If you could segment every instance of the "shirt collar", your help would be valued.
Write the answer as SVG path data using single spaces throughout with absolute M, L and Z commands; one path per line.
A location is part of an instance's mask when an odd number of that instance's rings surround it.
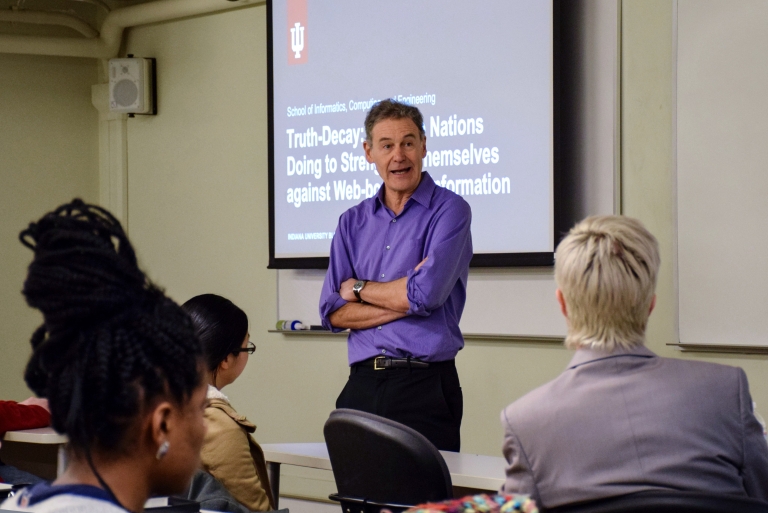
M 629 349 L 619 348 L 612 351 L 603 351 L 587 348 L 578 349 L 574 355 L 568 366 L 569 369 L 591 362 L 611 358 L 625 356 L 632 356 L 649 358 L 658 356 L 645 346 L 637 346 Z
M 434 181 L 431 177 L 428 172 L 424 171 L 423 170 L 419 184 L 414 192 L 406 204 L 408 204 L 412 200 L 427 208 L 429 208 L 436 185 Z M 384 200 L 385 188 L 383 183 L 376 196 L 376 199 L 373 204 L 373 211 L 376 212 L 379 207 L 385 206 Z
M 92 485 L 80 484 L 54 485 L 42 482 L 23 490 L 18 503 L 24 502 L 29 507 L 55 496 L 64 494 L 69 495 L 75 495 L 105 501 L 113 504 L 123 509 L 110 493 L 105 490 Z
M 209 384 L 207 391 L 207 399 L 220 399 L 229 402 L 228 397 L 219 390 L 213 386 Z

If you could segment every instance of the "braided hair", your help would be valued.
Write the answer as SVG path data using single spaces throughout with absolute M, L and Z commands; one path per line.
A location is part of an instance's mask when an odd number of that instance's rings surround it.
M 84 452 L 89 460 L 92 446 L 109 451 L 120 450 L 128 428 L 144 406 L 158 397 L 168 396 L 180 404 L 186 401 L 202 380 L 198 368 L 201 349 L 188 315 L 147 278 L 138 267 L 135 252 L 119 222 L 105 209 L 75 199 L 32 223 L 20 235 L 21 242 L 35 252 L 23 289 L 28 305 L 42 311 L 44 322 L 31 337 L 33 353 L 25 370 L 25 381 L 36 394 L 49 399 L 53 428 L 67 435 L 74 450 Z
M 229 300 L 221 296 L 213 294 L 204 294 L 193 297 L 183 304 L 182 308 L 189 314 L 198 337 L 202 346 L 207 370 L 215 375 L 219 364 L 240 349 L 248 331 L 248 318 L 244 311 Z

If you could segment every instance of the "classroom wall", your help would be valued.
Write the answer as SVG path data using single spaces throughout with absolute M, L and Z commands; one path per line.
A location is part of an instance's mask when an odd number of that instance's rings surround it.
M 0 352 L 0 399 L 23 400 L 31 394 L 23 382 L 23 371 L 30 352 L 29 338 L 41 321 L 41 316 L 26 305 L 21 292 L 26 270 L 33 253 L 18 242 L 18 234 L 24 227 L 47 211 L 77 196 L 93 202 L 98 197 L 97 112 L 91 105 L 91 86 L 96 80 L 96 62 L 91 59 L 57 58 L 0 54 L 0 194 Z
M 148 270 L 180 300 L 206 289 L 225 291 L 250 311 L 255 334 L 263 338 L 277 359 L 267 367 L 282 368 L 276 362 L 306 351 L 332 365 L 329 379 L 327 369 L 309 374 L 324 385 L 334 385 L 322 397 L 325 410 L 345 378 L 334 363 L 345 353 L 343 340 L 291 339 L 264 333 L 274 321 L 274 272 L 266 270 L 266 85 L 265 6 L 129 30 L 127 37 L 127 52 L 158 57 L 160 110 L 159 116 L 129 119 L 130 202 L 131 233 Z M 649 344 L 656 350 L 678 355 L 664 345 L 675 341 L 674 248 L 673 85 L 672 4 L 671 0 L 623 0 L 622 5 L 622 168 L 624 212 L 642 218 L 660 239 L 665 262 L 659 284 L 659 305 L 649 325 Z M 95 61 L 4 55 L 7 84 L 1 93 L 12 99 L 3 105 L 38 108 L 46 114 L 34 116 L 37 133 L 24 132 L 22 124 L 9 131 L 25 144 L 35 145 L 42 125 L 58 136 L 89 141 L 90 154 L 58 143 L 52 152 L 34 151 L 35 159 L 49 156 L 52 163 L 78 161 L 70 157 L 60 158 L 60 151 L 76 152 L 80 159 L 90 158 L 89 192 L 93 194 L 95 110 L 90 106 L 88 86 L 95 81 Z M 489 379 L 488 389 L 505 389 L 496 400 L 487 398 L 486 383 L 466 378 L 468 418 L 519 394 L 558 372 L 568 353 L 550 347 L 492 342 L 470 342 L 458 362 L 470 376 L 499 351 L 510 356 L 505 363 L 516 373 L 505 372 L 502 380 Z M 292 396 L 289 380 L 273 380 L 269 369 L 258 370 L 269 359 L 260 352 L 245 375 L 250 380 L 261 374 L 267 383 L 280 383 L 279 397 Z M 65 94 L 61 79 L 51 80 L 56 89 L 42 90 L 47 82 L 26 83 L 39 75 L 67 72 L 71 82 L 78 82 L 77 97 Z M 55 103 L 78 114 L 43 124 L 46 115 L 53 116 L 47 103 Z M 495 452 L 494 444 L 477 442 L 470 427 L 464 441 L 470 450 Z M 304 423 L 285 434 L 317 437 L 317 429 Z M 19 168 L 12 156 L 25 154 L 18 148 L 7 150 L 3 171 Z M 268 438 L 281 431 L 282 421 L 267 421 L 263 430 Z M 716 357 L 717 360 L 744 362 L 748 368 L 763 357 Z M 282 403 L 282 399 L 253 406 L 253 412 Z M 63 129 L 58 124 L 71 122 L 81 130 Z M 25 187 L 40 194 L 24 174 Z M 518 379 L 520 365 L 530 369 Z M 252 387 L 239 385 L 238 394 Z M 301 370 L 312 367 L 295 361 Z M 84 116 L 91 125 L 78 122 Z M 13 139 L 1 143 L 12 146 Z M 323 348 L 316 356 L 313 348 Z
M 742 355 L 683 352 L 666 345 L 678 343 L 677 320 L 677 300 L 675 266 L 676 221 L 675 212 L 675 134 L 674 122 L 675 102 L 675 61 L 673 33 L 674 25 L 674 2 L 670 0 L 622 0 L 622 193 L 623 213 L 641 219 L 660 241 L 662 263 L 657 290 L 657 305 L 648 325 L 647 344 L 652 350 L 663 356 L 687 358 L 743 367 L 747 374 L 753 399 L 761 412 L 768 412 L 768 382 L 764 378 L 767 355 Z
M 135 118 L 128 121 L 130 235 L 146 268 L 179 302 L 201 292 L 219 292 L 243 306 L 251 318 L 251 337 L 259 347 L 242 377 L 228 391 L 237 407 L 259 424 L 259 441 L 321 441 L 323 424 L 346 380 L 346 339 L 327 337 L 295 337 L 266 333 L 276 323 L 276 272 L 266 269 L 268 252 L 266 74 L 265 7 L 254 8 L 130 30 L 126 52 L 157 57 L 159 113 L 155 118 Z M 502 442 L 498 414 L 506 404 L 534 386 L 558 374 L 568 360 L 568 352 L 558 346 L 481 341 L 468 343 L 458 360 L 465 398 L 464 450 L 496 455 Z
M 236 407 L 259 426 L 255 436 L 261 442 L 321 442 L 323 423 L 346 379 L 346 343 L 342 337 L 295 337 L 267 333 L 276 320 L 276 273 L 266 269 L 268 250 L 266 65 L 266 9 L 263 5 L 128 30 L 125 53 L 157 58 L 159 115 L 128 119 L 128 230 L 145 270 L 179 302 L 206 291 L 229 296 L 249 314 L 251 338 L 259 347 L 240 379 L 225 390 Z M 93 61 L 0 56 L 0 118 L 2 159 L 0 197 L 0 261 L 10 263 L 9 271 L 0 268 L 0 327 L 8 356 L 0 359 L 0 390 L 6 395 L 21 399 L 26 393 L 18 378 L 28 355 L 26 341 L 38 319 L 19 300 L 18 293 L 29 256 L 14 240 L 19 226 L 76 193 L 95 200 L 98 189 L 96 154 L 97 122 L 95 109 L 90 106 L 90 86 L 97 78 Z M 757 405 L 768 412 L 768 385 L 759 379 L 767 357 L 681 353 L 665 345 L 677 342 L 675 275 L 673 0 L 622 0 L 622 121 L 621 151 L 623 212 L 641 219 L 660 240 L 663 264 L 659 280 L 657 306 L 648 326 L 648 345 L 661 355 L 705 360 L 741 366 L 747 371 Z M 570 351 L 547 344 L 469 340 L 457 360 L 465 398 L 462 450 L 499 456 L 502 433 L 497 414 L 508 403 L 560 373 L 570 359 Z M 283 490 L 293 494 L 322 496 L 330 486 L 328 473 L 283 468 Z M 42 73 L 61 73 L 55 87 L 44 87 L 31 79 Z
M 131 235 L 147 268 L 180 301 L 202 292 L 215 291 L 232 298 L 250 314 L 252 337 L 260 347 L 242 377 L 228 390 L 236 406 L 259 424 L 260 441 L 321 441 L 323 423 L 346 379 L 344 339 L 296 337 L 265 333 L 275 322 L 275 274 L 266 268 L 267 249 L 266 44 L 264 5 L 247 9 L 130 30 L 126 52 L 158 58 L 160 114 L 155 118 L 129 120 L 129 214 Z M 673 111 L 674 105 L 673 2 L 669 0 L 623 0 L 622 5 L 622 203 L 624 213 L 641 218 L 660 240 L 663 262 L 659 283 L 657 308 L 649 324 L 648 345 L 659 354 L 736 364 L 745 368 L 752 381 L 755 399 L 768 407 L 768 388 L 757 379 L 765 357 L 683 354 L 665 345 L 677 341 L 674 265 L 674 196 Z M 481 341 L 469 341 L 457 360 L 465 394 L 464 451 L 498 455 L 501 436 L 497 412 L 506 404 L 561 372 L 571 355 L 563 348 L 531 343 Z
M 230 298 L 249 314 L 251 339 L 259 346 L 239 380 L 225 390 L 238 410 L 259 425 L 256 435 L 259 442 L 322 442 L 322 427 L 347 377 L 346 339 L 334 337 L 295 337 L 266 333 L 276 322 L 276 272 L 266 269 L 268 254 L 266 68 L 266 8 L 258 7 L 133 29 L 127 35 L 126 53 L 157 58 L 159 111 L 156 117 L 128 119 L 128 205 L 129 233 L 144 267 L 180 303 L 198 293 L 215 292 Z M 457 361 L 465 395 L 464 451 L 499 455 L 502 437 L 498 411 L 521 394 L 558 374 L 570 358 L 561 346 L 471 340 Z M 325 496 L 330 474 L 287 467 L 283 469 L 283 490 L 300 495 Z M 293 482 L 293 473 L 303 479 Z

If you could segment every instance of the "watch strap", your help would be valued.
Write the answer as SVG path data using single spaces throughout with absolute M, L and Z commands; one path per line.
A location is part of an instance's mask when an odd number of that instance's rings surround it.
M 367 282 L 363 280 L 359 280 L 359 281 L 355 283 L 355 286 L 353 286 L 353 292 L 358 300 L 362 302 L 363 301 L 360 295 L 360 292 Z M 362 285 L 358 287 L 357 284 L 362 283 Z

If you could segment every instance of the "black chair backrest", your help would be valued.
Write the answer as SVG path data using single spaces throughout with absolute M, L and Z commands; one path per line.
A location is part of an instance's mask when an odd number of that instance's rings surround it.
M 337 487 L 339 498 L 354 498 L 379 504 L 414 505 L 430 501 L 439 501 L 452 498 L 452 485 L 449 471 L 441 454 L 423 435 L 404 425 L 369 413 L 347 409 L 338 409 L 332 412 L 324 427 L 324 434 Z
M 709 494 L 698 492 L 691 492 L 654 490 L 634 493 L 626 495 L 541 510 L 545 513 L 640 513 L 650 512 L 657 513 L 724 513 L 728 512 L 747 513 L 768 513 L 768 503 L 755 499 L 745 497 Z

